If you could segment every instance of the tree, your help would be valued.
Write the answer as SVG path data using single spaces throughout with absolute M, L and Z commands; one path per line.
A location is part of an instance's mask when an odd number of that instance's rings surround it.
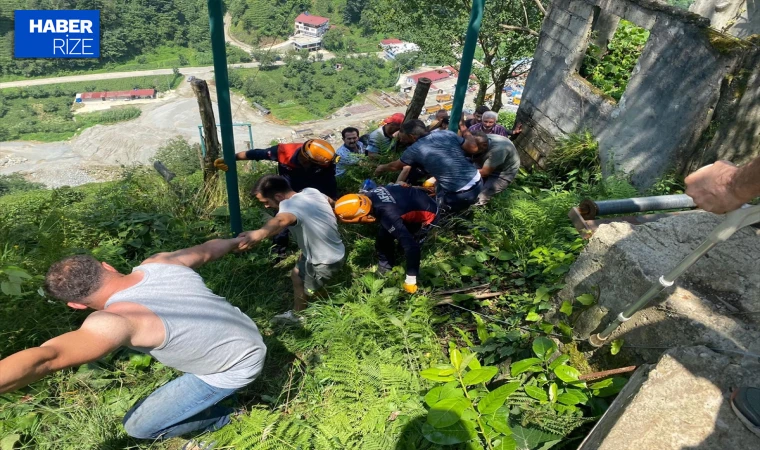
M 181 53 L 178 57 L 178 62 L 180 66 L 185 66 L 189 65 L 189 62 L 187 58 L 182 54 Z
M 533 54 L 537 43 L 538 31 L 546 11 L 540 0 L 489 0 L 486 4 L 478 42 L 483 54 L 481 60 L 482 70 L 473 70 L 479 88 L 477 99 L 482 103 L 487 88 L 492 84 L 496 93 L 492 109 L 498 111 L 502 106 L 501 94 L 507 81 L 520 74 L 513 70 L 516 62 Z M 389 33 L 397 32 L 419 45 L 425 53 L 448 64 L 456 64 L 461 57 L 471 6 L 467 0 L 442 0 L 432 3 L 419 0 L 388 0 L 384 2 L 376 2 L 366 9 L 362 17 L 362 24 L 373 23 L 374 30 Z
M 327 50 L 334 52 L 341 52 L 344 48 L 343 35 L 343 31 L 337 27 L 329 29 L 323 36 L 322 41 L 323 47 Z
M 276 60 L 276 56 L 273 51 L 261 50 L 254 50 L 252 53 L 253 58 L 260 64 L 260 70 L 269 70 L 273 68 Z
M 345 24 L 349 25 L 354 24 L 358 24 L 361 18 L 362 13 L 365 8 L 369 2 L 368 0 L 347 0 L 345 8 L 343 12 L 343 19 Z

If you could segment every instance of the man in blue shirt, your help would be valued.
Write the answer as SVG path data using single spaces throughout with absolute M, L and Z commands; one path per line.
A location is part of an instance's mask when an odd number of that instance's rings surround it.
M 480 173 L 466 158 L 463 150 L 473 153 L 477 152 L 477 145 L 472 137 L 463 138 L 448 130 L 432 133 L 428 133 L 423 122 L 419 120 L 411 120 L 404 123 L 399 134 L 399 141 L 409 145 L 398 160 L 377 167 L 375 174 L 400 171 L 406 167 L 415 165 L 420 166 L 436 179 L 436 197 L 443 210 L 449 212 L 459 212 L 476 203 L 482 188 L 482 181 Z

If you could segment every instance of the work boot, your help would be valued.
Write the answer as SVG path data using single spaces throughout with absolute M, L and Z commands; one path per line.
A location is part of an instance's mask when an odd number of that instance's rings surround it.
M 740 420 L 751 432 L 760 437 L 760 389 L 752 387 L 742 387 L 735 390 L 732 394 L 730 399 L 732 408 Z

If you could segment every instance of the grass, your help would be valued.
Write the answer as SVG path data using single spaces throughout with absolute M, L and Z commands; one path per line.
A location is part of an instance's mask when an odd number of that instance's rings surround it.
M 159 91 L 174 89 L 182 80 L 182 76 L 166 75 L 88 82 L 65 83 L 25 88 L 11 88 L 0 90 L 0 141 L 21 140 L 30 140 L 48 142 L 67 140 L 88 127 L 98 124 L 111 124 L 136 118 L 140 115 L 141 109 L 134 107 L 115 108 L 105 111 L 73 115 L 72 108 L 75 94 L 88 91 L 106 91 L 129 90 L 136 88 L 155 88 Z
M 289 124 L 296 124 L 325 117 L 354 100 L 361 95 L 376 89 L 384 89 L 395 82 L 395 72 L 391 64 L 384 62 L 373 56 L 353 58 L 338 58 L 328 61 L 307 62 L 302 60 L 295 60 L 284 65 L 264 70 L 257 69 L 235 69 L 230 72 L 230 86 L 250 100 L 261 103 L 270 110 L 273 116 Z M 341 71 L 336 71 L 333 67 L 337 63 L 344 65 Z
M 291 291 L 288 273 L 296 258 L 295 248 L 288 260 L 276 265 L 266 243 L 243 255 L 230 255 L 199 270 L 210 289 L 229 300 L 257 322 L 269 351 L 261 378 L 241 391 L 236 401 L 250 410 L 241 420 L 203 439 L 218 441 L 218 448 L 438 449 L 419 432 L 428 412 L 422 396 L 432 385 L 419 376 L 420 371 L 443 360 L 447 341 L 464 347 L 478 341 L 472 316 L 450 307 L 433 307 L 439 297 L 432 291 L 487 283 L 509 293 L 488 301 L 461 300 L 468 307 L 535 331 L 518 331 L 515 345 L 523 346 L 550 324 L 525 317 L 546 312 L 535 300 L 538 288 L 556 285 L 582 246 L 565 213 L 580 198 L 580 193 L 556 189 L 556 181 L 542 174 L 522 174 L 509 192 L 496 197 L 488 207 L 432 233 L 424 245 L 419 294 L 410 297 L 399 290 L 405 274 L 401 266 L 383 277 L 375 274 L 374 227 L 342 224 L 340 230 L 347 249 L 347 265 L 323 298 L 311 303 L 304 329 L 279 329 L 269 325 L 270 318 L 290 307 Z M 0 248 L 0 282 L 5 266 L 19 267 L 33 277 L 22 281 L 20 297 L 0 296 L 0 358 L 77 327 L 87 314 L 38 295 L 41 277 L 54 260 L 74 252 L 89 252 L 124 272 L 155 252 L 179 249 L 230 233 L 225 217 L 214 214 L 225 202 L 223 182 L 203 190 L 200 172 L 178 177 L 169 185 L 149 169 L 129 169 L 119 181 L 55 190 L 32 190 L 0 196 L 0 242 L 12 243 Z M 121 350 L 95 363 L 54 374 L 22 390 L 0 396 L 0 437 L 17 436 L 20 449 L 177 449 L 183 440 L 152 443 L 127 438 L 119 420 L 132 403 L 175 376 L 176 372 L 156 362 L 144 364 L 130 350 Z M 262 206 L 245 195 L 241 196 L 245 229 L 257 228 L 264 221 Z M 338 182 L 341 192 L 352 192 L 372 170 L 356 165 Z M 241 192 L 247 192 L 258 177 L 275 169 L 272 165 L 257 164 L 252 172 L 239 171 Z M 521 426 L 539 430 L 541 425 L 526 419 Z M 492 322 L 488 329 L 497 332 L 501 326 Z

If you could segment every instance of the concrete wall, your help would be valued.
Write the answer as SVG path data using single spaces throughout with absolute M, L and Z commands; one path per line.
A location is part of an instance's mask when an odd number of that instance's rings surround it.
M 673 167 L 682 167 L 684 155 L 691 155 L 714 118 L 714 111 L 720 97 L 722 81 L 740 67 L 744 53 L 727 44 L 716 49 L 714 35 L 709 29 L 709 19 L 650 0 L 555 0 L 543 24 L 531 72 L 527 80 L 516 119 L 523 124 L 524 132 L 514 141 L 523 154 L 524 163 L 541 165 L 559 137 L 588 128 L 597 137 L 604 170 L 630 174 L 634 184 L 641 188 L 646 188 Z M 592 30 L 598 25 L 608 32 L 609 13 L 650 30 L 650 36 L 635 68 L 626 90 L 619 102 L 605 96 L 578 74 Z M 595 16 L 606 20 L 594 20 Z
M 737 37 L 746 38 L 754 34 L 760 34 L 760 0 L 696 0 L 689 8 L 689 10 L 709 19 L 712 27 Z

